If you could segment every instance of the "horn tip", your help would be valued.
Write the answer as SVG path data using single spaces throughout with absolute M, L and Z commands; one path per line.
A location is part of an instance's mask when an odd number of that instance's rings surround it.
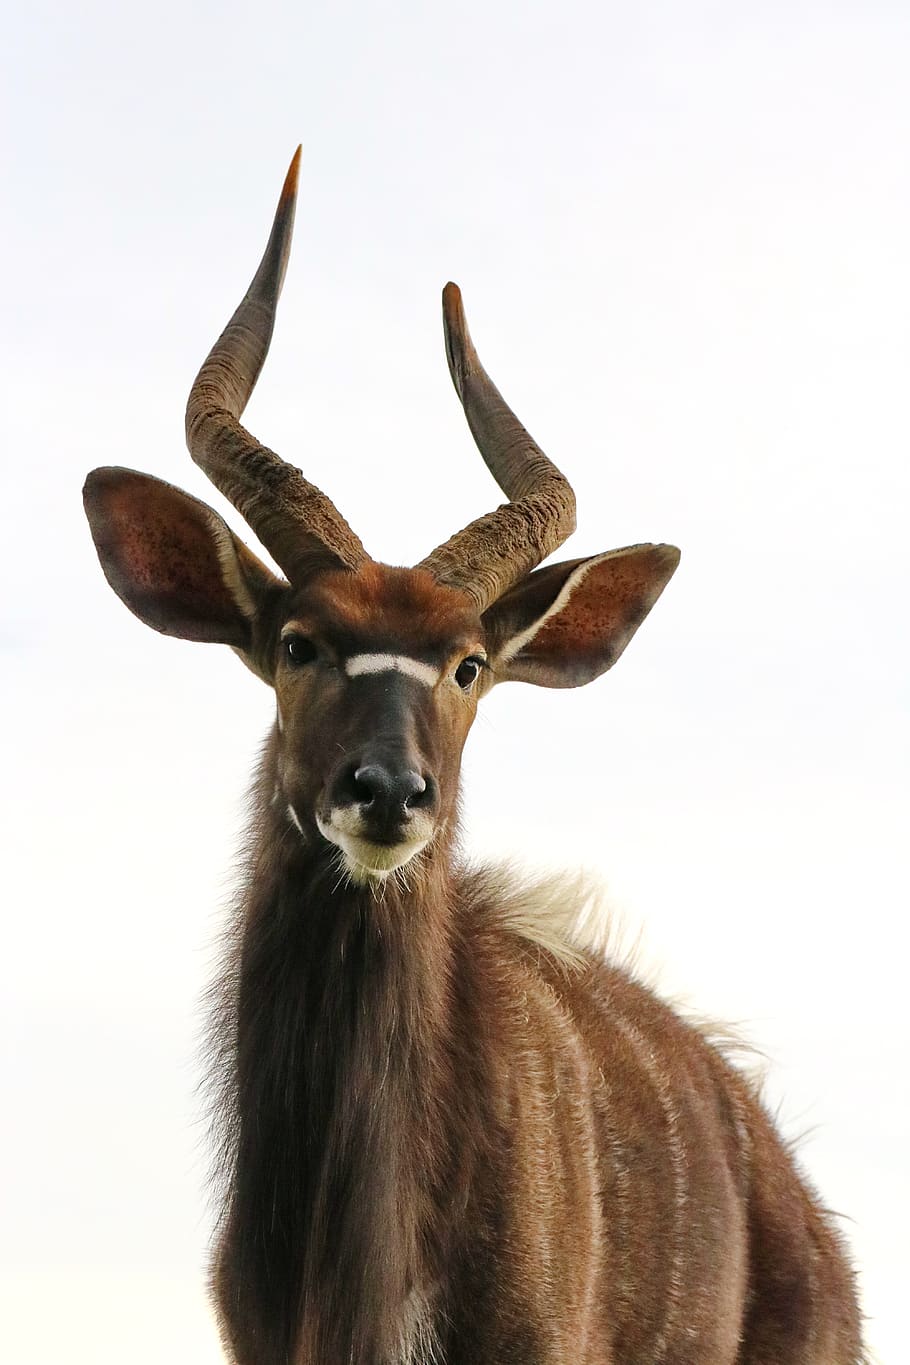
M 290 164 L 282 189 L 280 199 L 280 206 L 284 207 L 296 197 L 298 186 L 300 165 L 302 153 L 302 144 L 298 144 Z
M 451 326 L 459 321 L 463 327 L 464 315 L 461 290 L 458 285 L 450 281 L 445 286 L 442 293 L 443 311 L 447 326 Z
M 442 297 L 443 307 L 443 317 L 446 353 L 452 378 L 460 397 L 462 397 L 464 380 L 473 368 L 473 364 L 476 359 L 467 326 L 460 289 L 454 282 L 448 282 L 444 288 Z

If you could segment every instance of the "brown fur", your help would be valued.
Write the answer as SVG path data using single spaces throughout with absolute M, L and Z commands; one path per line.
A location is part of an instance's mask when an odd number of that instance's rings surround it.
M 201 503 L 131 471 L 99 471 L 85 495 L 105 572 L 130 607 L 159 630 L 230 643 L 276 691 L 279 717 L 257 781 L 247 879 L 231 931 L 211 1029 L 222 1206 L 213 1285 L 226 1346 L 237 1365 L 857 1365 L 862 1353 L 853 1281 L 837 1232 L 802 1179 L 750 1086 L 717 1048 L 623 970 L 559 936 L 571 919 L 571 903 L 556 909 L 552 935 L 540 920 L 539 899 L 462 868 L 454 854 L 461 752 L 481 695 L 498 677 L 527 676 L 559 686 L 609 666 L 633 608 L 664 586 L 667 556 L 627 552 L 652 568 L 629 589 L 623 555 L 598 558 L 621 568 L 606 584 L 576 566 L 552 566 L 515 587 L 481 616 L 468 595 L 435 582 L 429 573 L 366 563 L 355 571 L 312 566 L 301 585 L 284 585 L 249 556 Z M 385 806 L 357 773 L 424 782 Z M 391 663 L 350 677 L 345 661 L 364 652 Z M 605 593 L 615 597 L 603 631 L 591 633 Z M 151 535 L 143 515 L 150 501 L 167 536 Z M 417 677 L 391 666 L 400 654 L 416 661 Z M 427 831 L 407 858 L 408 829 Z
M 804 1182 L 750 1085 L 717 1048 L 621 968 L 559 934 L 571 920 L 571 902 L 555 909 L 552 935 L 540 918 L 540 899 L 462 867 L 455 855 L 460 757 L 482 693 L 500 679 L 574 687 L 611 665 L 675 568 L 677 552 L 645 546 L 547 568 L 517 583 L 481 614 L 469 593 L 437 583 L 429 572 L 362 563 L 354 571 L 310 552 L 293 586 L 274 578 L 202 503 L 132 470 L 97 470 L 86 483 L 86 506 L 107 578 L 131 609 L 158 631 L 229 644 L 277 693 L 278 719 L 257 782 L 248 870 L 215 1000 L 211 1035 L 222 1206 L 213 1287 L 226 1347 L 236 1365 L 856 1365 L 863 1357 L 853 1279 L 836 1229 Z M 366 653 L 374 666 L 349 671 L 350 659 Z
M 362 682 L 359 707 L 330 676 L 272 669 L 286 728 L 271 739 L 257 787 L 254 842 L 246 891 L 238 910 L 212 1035 L 220 1079 L 219 1126 L 225 1199 L 214 1286 L 226 1342 L 240 1365 L 683 1365 L 855 1365 L 862 1357 L 855 1294 L 839 1236 L 799 1174 L 750 1085 L 716 1048 L 628 974 L 575 944 L 549 949 L 531 893 L 461 867 L 453 854 L 459 756 L 475 708 L 461 697 L 382 674 Z M 380 884 L 351 886 L 311 820 L 334 751 L 399 726 L 440 781 L 439 835 L 414 863 Z M 329 650 L 405 651 L 437 663 L 470 647 L 481 626 L 458 597 L 411 572 L 373 567 L 356 575 L 328 574 L 278 612 Z M 302 830 L 287 819 L 283 792 L 293 793 Z M 566 933 L 571 902 L 555 918 L 553 934 Z
M 225 1336 L 239 1365 L 381 1365 L 410 1359 L 454 1365 L 659 1365 L 848 1365 L 861 1359 L 855 1302 L 838 1235 L 803 1182 L 747 1082 L 702 1037 L 621 970 L 590 959 L 574 970 L 503 924 L 488 878 L 461 875 L 442 841 L 409 880 L 380 889 L 341 887 L 325 845 L 308 850 L 269 799 L 277 746 L 274 740 L 262 766 L 255 853 L 222 984 L 215 1032 L 222 1083 L 220 1117 L 226 1200 L 214 1282 Z M 409 1357 L 407 1335 L 416 1302 L 427 1325 Z

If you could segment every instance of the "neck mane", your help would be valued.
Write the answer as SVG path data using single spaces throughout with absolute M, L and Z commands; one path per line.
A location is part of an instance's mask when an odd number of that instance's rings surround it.
M 442 1250 L 435 1238 L 442 1188 L 453 1184 L 452 1025 L 451 855 L 447 841 L 433 846 L 415 870 L 376 886 L 354 886 L 341 877 L 328 844 L 302 838 L 278 809 L 263 802 L 246 889 L 217 996 L 212 1038 L 219 1078 L 216 1118 L 225 1191 L 221 1251 L 215 1273 L 220 1295 L 228 1294 L 255 1360 L 282 1365 L 297 1359 L 384 1365 L 429 1345 L 419 1312 Z

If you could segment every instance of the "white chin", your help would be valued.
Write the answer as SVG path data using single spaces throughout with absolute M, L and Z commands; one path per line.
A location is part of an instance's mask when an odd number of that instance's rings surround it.
M 317 824 L 321 834 L 340 850 L 346 870 L 355 884 L 383 879 L 409 862 L 426 846 L 430 838 L 429 834 L 394 845 L 381 845 L 373 843 L 342 830 L 330 823 L 326 823 L 317 817 Z

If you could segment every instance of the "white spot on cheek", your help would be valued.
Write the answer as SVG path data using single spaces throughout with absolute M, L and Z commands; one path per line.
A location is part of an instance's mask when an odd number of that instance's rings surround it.
M 292 805 L 288 802 L 287 812 L 290 819 L 302 836 L 304 832 L 302 825 Z
M 351 678 L 363 675 L 389 671 L 399 672 L 414 678 L 426 686 L 435 687 L 440 678 L 440 671 L 429 664 L 406 656 L 376 653 L 353 656 L 345 662 L 345 674 Z

